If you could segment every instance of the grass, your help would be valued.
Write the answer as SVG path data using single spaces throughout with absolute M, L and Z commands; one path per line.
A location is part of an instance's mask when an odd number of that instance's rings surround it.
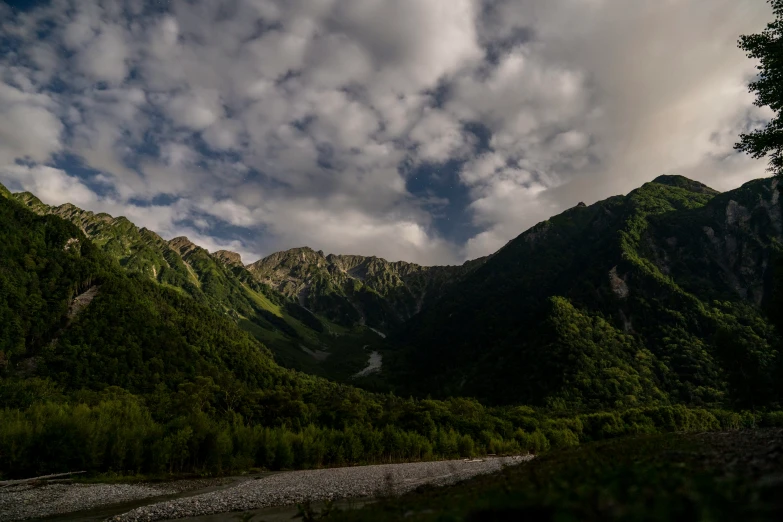
M 302 340 L 292 339 L 277 330 L 263 328 L 245 318 L 239 320 L 239 326 L 267 346 L 274 353 L 276 361 L 284 367 L 296 369 L 303 372 L 328 378 L 336 381 L 361 385 L 366 379 L 354 380 L 353 375 L 365 368 L 369 359 L 370 352 L 376 350 L 384 354 L 388 348 L 387 342 L 368 328 L 359 326 L 350 329 L 327 322 L 328 332 L 319 334 L 283 312 L 283 317 L 301 334 Z M 313 351 L 320 350 L 330 353 L 325 361 L 318 361 L 301 349 L 300 344 Z M 379 376 L 373 376 L 372 385 L 373 389 L 381 389 L 386 384 L 376 382 Z M 330 329 L 333 334 L 328 333 Z
M 268 311 L 279 317 L 284 317 L 280 306 L 275 304 L 264 295 L 251 289 L 242 282 L 242 286 L 252 300 L 263 309 Z
M 783 430 L 756 430 L 752 431 L 697 435 L 673 434 L 627 438 L 586 444 L 570 449 L 551 451 L 528 464 L 504 469 L 501 473 L 477 478 L 448 488 L 425 487 L 401 497 L 385 500 L 356 511 L 348 511 L 332 514 L 328 519 L 343 521 L 485 521 L 504 520 L 588 521 L 609 520 L 641 521 L 697 520 L 722 521 L 783 520 Z

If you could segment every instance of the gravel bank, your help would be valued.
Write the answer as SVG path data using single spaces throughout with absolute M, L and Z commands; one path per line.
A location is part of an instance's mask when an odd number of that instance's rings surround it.
M 244 511 L 273 506 L 281 506 L 306 501 L 373 496 L 386 493 L 401 494 L 424 484 L 447 485 L 478 475 L 500 471 L 502 464 L 511 465 L 530 460 L 532 456 L 493 458 L 475 461 L 445 461 L 367 466 L 300 471 L 277 474 L 241 483 L 233 487 L 200 495 L 161 502 L 142 507 L 108 519 L 112 522 L 144 522 L 207 515 L 235 511 Z
M 170 495 L 201 489 L 227 483 L 226 479 L 186 480 L 151 485 L 123 484 L 85 484 L 61 483 L 42 485 L 38 483 L 28 483 L 0 488 L 0 521 L 4 522 L 49 516 L 87 510 L 96 507 L 154 497 Z
M 377 351 L 373 351 L 370 355 L 367 366 L 362 370 L 352 376 L 355 378 L 362 377 L 380 371 L 382 364 L 382 355 Z

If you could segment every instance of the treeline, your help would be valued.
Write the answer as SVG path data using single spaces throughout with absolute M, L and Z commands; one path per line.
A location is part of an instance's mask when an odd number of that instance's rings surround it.
M 524 407 L 488 408 L 472 399 L 423 400 L 371 393 L 279 367 L 264 346 L 237 327 L 236 322 L 192 298 L 124 270 L 89 241 L 77 227 L 54 216 L 38 216 L 0 196 L 0 357 L 0 475 L 14 477 L 84 469 L 93 472 L 142 473 L 229 473 L 252 468 L 280 469 L 459 457 L 492 453 L 539 452 L 601 438 L 665 431 L 696 431 L 778 423 L 781 418 L 665 406 L 671 398 L 659 393 L 657 369 L 644 361 L 646 353 L 627 335 L 614 331 L 605 321 L 581 315 L 573 306 L 554 300 L 557 313 L 549 324 L 541 356 L 530 361 L 498 360 L 513 381 L 563 400 L 545 405 L 558 415 Z M 68 314 L 74 296 L 98 286 L 97 296 L 79 314 Z M 748 369 L 745 359 L 732 358 L 734 338 L 728 338 L 724 357 Z M 563 411 L 598 410 L 608 406 L 624 410 L 616 413 L 567 414 Z M 558 379 L 558 389 L 545 388 L 541 375 Z M 533 360 L 539 363 L 539 374 L 528 374 Z M 599 366 L 601 360 L 617 362 L 611 369 Z M 579 371 L 562 371 L 576 360 Z M 525 399 L 507 390 L 516 403 Z M 748 334 L 746 344 L 756 343 Z
M 455 417 L 434 422 L 430 411 L 411 400 L 402 401 L 408 407 L 419 407 L 419 413 L 399 422 L 391 418 L 378 418 L 375 423 L 355 422 L 338 428 L 314 424 L 298 425 L 292 422 L 271 426 L 247 422 L 240 413 L 213 414 L 196 409 L 165 422 L 156 419 L 145 400 L 116 387 L 95 395 L 91 402 L 64 401 L 53 395 L 50 400 L 36 402 L 23 409 L 9 408 L 0 411 L 0 472 L 7 477 L 27 476 L 73 470 L 127 474 L 195 473 L 224 474 L 259 468 L 275 470 L 457 458 L 491 454 L 541 453 L 553 448 L 578 445 L 583 442 L 631 435 L 689 431 L 703 431 L 762 426 L 783 426 L 783 412 L 762 413 L 713 411 L 676 406 L 665 406 L 556 417 L 525 407 L 504 408 L 478 419 Z

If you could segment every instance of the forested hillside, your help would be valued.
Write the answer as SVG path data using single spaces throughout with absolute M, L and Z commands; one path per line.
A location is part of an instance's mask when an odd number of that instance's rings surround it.
M 127 222 L 66 207 L 45 208 L 30 195 L 12 196 L 3 187 L 0 208 L 0 410 L 0 471 L 9 477 L 81 468 L 93 471 L 146 472 L 196 471 L 217 473 L 254 467 L 285 468 L 535 451 L 628 434 L 780 423 L 776 414 L 727 412 L 724 407 L 767 408 L 776 406 L 779 363 L 776 332 L 763 313 L 779 299 L 770 280 L 780 235 L 779 202 L 772 182 L 763 179 L 722 195 L 681 178 L 661 178 L 626 196 L 571 210 L 531 229 L 484 262 L 469 265 L 456 284 L 443 286 L 444 296 L 414 315 L 397 339 L 409 342 L 397 350 L 391 374 L 400 390 L 450 398 L 435 400 L 373 393 L 280 367 L 271 351 L 239 326 L 254 324 L 245 313 L 278 307 L 294 317 L 289 300 L 253 280 L 231 253 L 209 254 L 181 237 L 168 242 Z M 513 406 L 487 407 L 463 394 Z M 317 332 L 317 324 L 303 314 L 296 320 Z M 342 327 L 316 316 L 323 329 Z M 264 305 L 246 299 L 255 293 Z
M 0 471 L 13 475 L 72 469 L 154 471 L 243 469 L 253 465 L 282 468 L 315 466 L 331 463 L 428 458 L 477 451 L 518 447 L 512 422 L 498 417 L 477 403 L 461 399 L 448 402 L 404 400 L 388 395 L 376 395 L 278 367 L 265 347 L 241 329 L 226 315 L 217 313 L 197 299 L 155 282 L 139 272 L 128 272 L 71 223 L 53 215 L 38 216 L 12 200 L 0 196 L 0 335 L 0 418 Z M 547 444 L 543 433 L 529 440 L 532 445 Z
M 590 408 L 637 404 L 665 397 L 675 402 L 707 405 L 727 402 L 750 406 L 768 402 L 779 363 L 778 336 L 766 315 L 775 299 L 773 273 L 780 261 L 781 213 L 776 180 L 755 180 L 724 194 L 679 176 L 662 176 L 625 196 L 613 197 L 590 206 L 580 205 L 541 223 L 517 237 L 453 289 L 438 304 L 413 318 L 396 340 L 406 345 L 394 363 L 395 378 L 409 391 L 439 395 L 467 395 L 502 403 L 528 403 L 560 408 Z
M 76 225 L 101 251 L 117 261 L 125 271 L 141 276 L 189 297 L 221 314 L 225 314 L 271 349 L 279 363 L 285 366 L 336 379 L 345 380 L 365 366 L 368 356 L 363 347 L 369 345 L 377 348 L 383 345 L 380 337 L 368 330 L 350 323 L 345 326 L 332 323 L 325 317 L 316 315 L 300 305 L 296 299 L 285 296 L 269 285 L 259 283 L 243 265 L 238 254 L 225 251 L 210 253 L 183 237 L 166 241 L 153 231 L 137 227 L 127 219 L 83 210 L 70 204 L 54 207 L 46 205 L 31 193 L 19 193 L 11 196 L 37 214 L 58 216 Z M 328 353 L 328 360 L 320 361 L 312 357 L 315 352 Z

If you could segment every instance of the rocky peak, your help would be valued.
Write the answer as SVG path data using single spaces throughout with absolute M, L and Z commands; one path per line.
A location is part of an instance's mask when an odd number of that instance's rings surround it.
M 42 201 L 30 192 L 23 192 L 14 194 L 15 199 L 20 202 L 30 207 L 43 207 L 44 205 Z
M 317 252 L 309 247 L 305 246 L 274 253 L 267 256 L 258 261 L 247 266 L 248 270 L 260 275 L 265 275 L 273 271 L 286 270 L 314 265 L 318 267 L 327 266 L 328 262 L 321 251 Z
M 168 242 L 169 247 L 173 249 L 183 257 L 195 250 L 198 246 L 191 242 L 188 238 L 184 236 L 180 236 L 173 239 Z
M 705 194 L 719 194 L 719 192 L 701 183 L 679 175 L 662 175 L 655 178 L 652 182 L 664 185 L 685 189 L 693 192 Z
M 214 258 L 229 266 L 243 266 L 240 254 L 232 251 L 224 250 L 220 250 L 211 254 L 213 258 Z

